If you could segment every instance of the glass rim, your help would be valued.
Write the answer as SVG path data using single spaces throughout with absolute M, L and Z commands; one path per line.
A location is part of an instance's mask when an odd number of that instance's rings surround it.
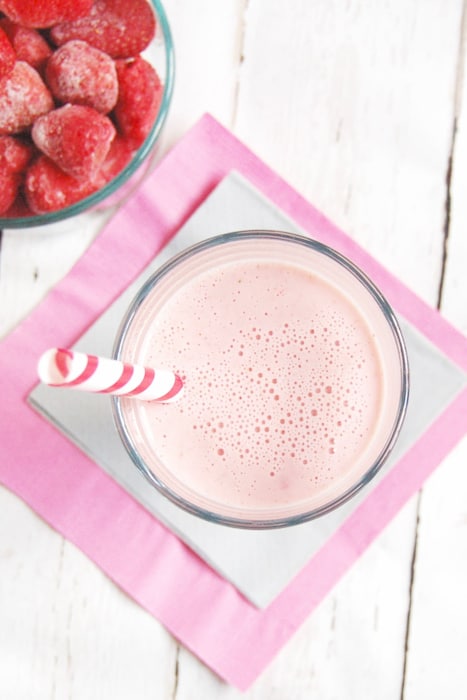
M 111 195 L 130 179 L 149 155 L 157 141 L 167 117 L 173 93 L 175 73 L 175 62 L 173 40 L 167 16 L 160 0 L 148 0 L 153 8 L 162 31 L 165 60 L 165 74 L 163 96 L 156 119 L 146 139 L 128 163 L 118 175 L 110 180 L 106 185 L 90 195 L 67 207 L 44 214 L 8 218 L 0 215 L 0 229 L 31 228 L 61 221 L 90 210 Z
M 142 303 L 162 278 L 186 260 L 204 251 L 236 240 L 271 239 L 298 244 L 324 255 L 341 265 L 359 281 L 377 304 L 387 322 L 396 346 L 400 370 L 400 397 L 394 422 L 386 440 L 377 457 L 370 466 L 356 482 L 342 493 L 323 504 L 296 514 L 265 518 L 239 517 L 220 514 L 191 502 L 170 488 L 149 469 L 133 442 L 122 413 L 121 400 L 118 396 L 111 397 L 114 422 L 123 445 L 136 466 L 156 489 L 171 501 L 186 511 L 210 522 L 239 528 L 257 530 L 286 527 L 310 521 L 328 513 L 347 502 L 371 481 L 384 465 L 399 435 L 406 414 L 409 396 L 409 363 L 404 339 L 399 323 L 391 306 L 377 286 L 356 264 L 333 248 L 307 236 L 275 230 L 256 229 L 230 232 L 210 237 L 188 247 L 172 257 L 151 274 L 135 295 L 122 321 L 114 343 L 113 357 L 120 360 L 124 342 L 134 317 Z

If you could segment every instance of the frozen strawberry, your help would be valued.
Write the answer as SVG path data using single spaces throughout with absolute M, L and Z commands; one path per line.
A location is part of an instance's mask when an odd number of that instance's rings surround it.
M 0 28 L 0 81 L 11 74 L 16 60 L 16 53 L 6 33 Z
M 79 181 L 63 172 L 55 163 L 45 156 L 41 156 L 27 169 L 24 189 L 27 204 L 34 214 L 43 214 L 61 209 L 71 205 L 91 194 L 99 188 L 98 182 L 86 181 Z
M 7 134 L 18 133 L 28 128 L 35 120 L 39 116 L 46 113 L 55 106 L 51 95 L 37 71 L 26 63 L 21 61 L 17 61 L 10 76 L 0 82 L 0 134 Z
M 46 28 L 63 21 L 75 20 L 88 14 L 94 1 L 92 0 L 0 0 L 0 10 L 9 18 L 15 22 L 26 27 L 39 28 Z
M 13 203 L 8 210 L 3 213 L 3 218 L 8 218 L 17 219 L 23 217 L 28 217 L 34 214 L 29 208 L 20 190 L 17 196 Z
M 20 180 L 19 176 L 6 170 L 0 166 L 0 214 L 3 214 L 11 207 L 15 200 L 19 189 Z
M 33 147 L 24 141 L 11 136 L 0 136 L 0 214 L 3 214 L 11 208 L 18 194 L 23 178 L 23 174 L 27 165 L 31 159 L 33 152 Z
M 117 135 L 113 141 L 108 154 L 100 170 L 100 175 L 102 176 L 104 183 L 108 182 L 121 172 L 130 161 L 133 154 L 133 150 L 129 142 Z
M 23 27 L 13 22 L 7 18 L 0 19 L 0 26 L 8 37 L 16 53 L 17 60 L 24 61 L 42 73 L 46 62 L 52 53 L 52 49 L 42 35 L 34 29 Z
M 110 119 L 90 107 L 68 104 L 38 118 L 33 125 L 31 134 L 34 142 L 38 148 L 58 165 L 64 172 L 81 181 L 87 181 L 93 178 L 98 172 L 108 153 L 115 134 L 115 129 Z
M 95 0 L 89 15 L 75 21 L 57 24 L 51 31 L 51 37 L 55 44 L 62 45 L 72 39 L 81 39 L 107 53 L 114 58 L 125 58 L 135 56 L 142 52 L 149 44 L 155 34 L 156 21 L 154 13 L 147 0 Z
M 119 132 L 132 144 L 133 148 L 137 148 L 143 143 L 155 121 L 163 95 L 163 87 L 156 71 L 142 56 L 130 61 L 116 60 L 117 73 L 119 84 L 119 95 L 114 112 L 115 121 Z
M 116 104 L 118 93 L 118 84 L 115 63 L 107 54 L 81 40 L 71 40 L 56 50 L 46 66 L 46 81 L 51 92 L 59 102 L 86 105 L 91 107 L 104 114 L 110 112 Z
M 26 141 L 13 136 L 4 135 L 0 137 L 0 167 L 5 169 L 12 173 L 22 173 L 25 169 L 32 157 L 33 153 L 33 146 Z

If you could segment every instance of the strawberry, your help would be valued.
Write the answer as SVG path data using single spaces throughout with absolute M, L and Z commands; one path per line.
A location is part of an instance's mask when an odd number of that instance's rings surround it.
M 46 73 L 46 81 L 53 95 L 59 102 L 86 105 L 91 107 L 104 114 L 110 112 L 116 104 L 118 93 L 118 83 L 115 65 L 114 61 L 105 53 L 81 40 L 71 40 L 55 51 L 47 64 Z
M 110 119 L 90 107 L 85 106 L 68 104 L 38 118 L 34 123 L 31 134 L 33 140 L 37 147 L 60 167 L 64 172 L 80 181 L 86 182 L 92 179 L 98 172 L 108 153 L 112 141 L 115 135 L 115 129 Z
M 20 180 L 17 174 L 6 171 L 0 166 L 0 214 L 4 214 L 13 204 L 16 198 L 19 188 Z
M 69 22 L 59 23 L 51 29 L 51 38 L 56 45 L 62 45 L 72 39 L 80 39 L 105 52 L 114 58 L 126 58 L 138 55 L 147 47 L 155 34 L 156 22 L 153 10 L 147 0 L 95 0 L 88 16 Z
M 0 10 L 11 20 L 25 27 L 38 28 L 47 28 L 60 22 L 71 20 L 75 20 L 88 14 L 93 4 L 93 0 L 0 0 Z
M 23 61 L 17 61 L 14 66 L 11 75 L 0 82 L 0 134 L 7 134 L 18 133 L 30 127 L 37 117 L 50 111 L 54 106 L 52 96 L 36 70 Z
M 61 209 L 71 205 L 90 195 L 99 188 L 99 183 L 91 181 L 79 181 L 64 172 L 52 161 L 46 156 L 42 155 L 27 169 L 24 188 L 27 205 L 34 214 L 43 214 Z
M 33 212 L 29 208 L 21 192 L 19 192 L 16 198 L 13 203 L 8 210 L 3 213 L 3 218 L 10 218 L 15 219 L 23 217 L 29 217 L 33 215 Z
M 119 94 L 114 113 L 114 117 L 119 132 L 132 144 L 133 148 L 137 148 L 142 144 L 149 133 L 155 121 L 163 95 L 163 87 L 156 71 L 146 60 L 139 56 L 132 61 L 117 60 L 116 64 L 119 87 Z
M 31 158 L 33 149 L 30 145 L 11 136 L 0 136 L 0 214 L 3 214 L 9 210 L 17 197 L 22 180 L 22 174 Z
M 133 150 L 130 143 L 117 135 L 112 143 L 108 154 L 100 169 L 99 173 L 102 177 L 105 183 L 111 180 L 123 170 L 126 165 L 130 162 L 133 154 Z
M 0 167 L 4 168 L 13 173 L 22 173 L 32 158 L 33 152 L 33 146 L 25 140 L 8 135 L 4 135 L 0 137 Z
M 8 37 L 16 53 L 17 59 L 26 62 L 41 73 L 45 67 L 45 63 L 52 53 L 52 49 L 42 35 L 34 29 L 23 27 L 13 22 L 7 18 L 0 19 L 0 26 Z
M 16 60 L 16 53 L 6 33 L 0 27 L 0 81 L 11 74 Z

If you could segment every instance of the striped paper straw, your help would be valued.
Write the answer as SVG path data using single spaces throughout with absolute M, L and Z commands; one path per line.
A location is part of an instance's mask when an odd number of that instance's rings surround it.
M 120 361 L 86 354 L 67 349 L 53 348 L 48 350 L 40 357 L 37 369 L 40 380 L 51 386 L 71 388 L 90 392 L 137 398 L 142 400 L 164 402 L 169 402 L 180 397 L 183 386 L 181 379 L 171 371 L 160 369 L 156 370 L 139 365 L 124 363 Z

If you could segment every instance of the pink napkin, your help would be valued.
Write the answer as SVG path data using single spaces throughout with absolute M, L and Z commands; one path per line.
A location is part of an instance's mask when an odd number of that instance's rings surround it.
M 416 490 L 467 430 L 467 390 L 463 389 L 327 543 L 268 607 L 258 610 L 233 587 L 192 552 L 48 422 L 30 408 L 25 399 L 35 384 L 37 356 L 50 345 L 71 345 L 137 275 L 225 175 L 232 169 L 238 170 L 310 234 L 351 258 L 377 282 L 394 308 L 443 351 L 445 355 L 467 372 L 467 340 L 319 213 L 212 118 L 206 115 L 163 160 L 147 181 L 111 221 L 65 279 L 23 323 L 0 344 L 3 401 L 0 410 L 0 480 L 100 566 L 124 590 L 150 612 L 201 659 L 225 679 L 243 690 L 249 686 L 313 609 Z

